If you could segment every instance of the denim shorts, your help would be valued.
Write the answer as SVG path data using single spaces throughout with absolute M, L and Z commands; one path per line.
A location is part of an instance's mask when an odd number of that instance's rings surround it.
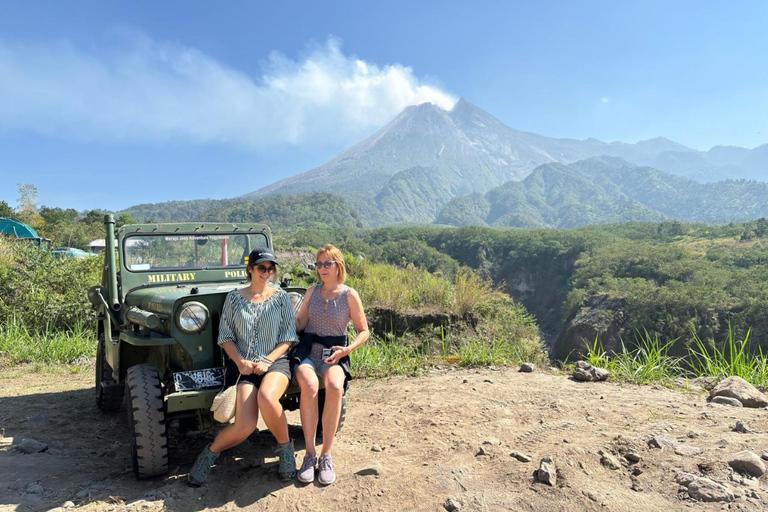
M 321 377 L 329 367 L 333 366 L 335 365 L 330 365 L 324 362 L 322 356 L 322 350 L 327 347 L 319 343 L 313 343 L 311 350 L 310 355 L 300 362 L 299 365 L 311 365 L 317 376 Z M 334 364 L 338 366 L 338 363 Z

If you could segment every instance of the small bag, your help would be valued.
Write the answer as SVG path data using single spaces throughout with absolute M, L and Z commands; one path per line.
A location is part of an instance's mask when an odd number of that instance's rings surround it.
M 210 410 L 213 412 L 213 416 L 216 421 L 222 423 L 227 423 L 232 421 L 235 415 L 237 392 L 237 384 L 234 385 L 222 390 L 215 396 Z

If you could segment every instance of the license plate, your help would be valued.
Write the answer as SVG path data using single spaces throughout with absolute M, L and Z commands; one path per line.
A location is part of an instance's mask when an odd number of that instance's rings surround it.
M 221 387 L 224 382 L 224 368 L 210 368 L 212 369 L 193 370 L 174 373 L 174 383 L 176 391 L 184 391 L 197 390 L 206 388 Z

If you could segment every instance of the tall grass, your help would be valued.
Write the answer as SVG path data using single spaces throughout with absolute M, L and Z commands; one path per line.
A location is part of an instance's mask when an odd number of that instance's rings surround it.
M 698 375 L 707 375 L 719 378 L 730 376 L 738 376 L 756 385 L 768 385 L 768 370 L 762 348 L 758 348 L 757 352 L 747 350 L 747 345 L 752 331 L 749 329 L 742 340 L 737 340 L 729 323 L 727 340 L 720 346 L 713 344 L 709 346 L 694 333 L 693 336 L 694 348 L 689 347 L 689 353 L 688 360 L 691 367 L 691 371 Z
M 10 321 L 0 324 L 0 361 L 1 365 L 27 363 L 60 364 L 69 364 L 85 358 L 89 359 L 95 356 L 96 350 L 96 336 L 92 329 L 84 326 L 80 323 L 75 325 L 67 331 L 61 331 L 50 328 L 43 330 L 31 330 L 15 317 L 11 317 Z
M 719 346 L 713 343 L 709 346 L 694 333 L 692 334 L 693 344 L 689 347 L 685 357 L 677 357 L 669 354 L 669 350 L 676 343 L 676 339 L 663 344 L 656 335 L 652 336 L 646 331 L 637 336 L 634 348 L 628 349 L 622 343 L 622 352 L 615 354 L 607 354 L 597 338 L 587 349 L 585 360 L 591 364 L 605 368 L 611 372 L 612 378 L 621 381 L 627 381 L 640 384 L 657 383 L 667 384 L 676 379 L 710 376 L 720 379 L 730 376 L 738 376 L 757 386 L 768 386 L 768 364 L 761 348 L 756 351 L 748 351 L 747 346 L 750 335 L 749 330 L 743 340 L 737 340 L 729 325 L 728 339 Z

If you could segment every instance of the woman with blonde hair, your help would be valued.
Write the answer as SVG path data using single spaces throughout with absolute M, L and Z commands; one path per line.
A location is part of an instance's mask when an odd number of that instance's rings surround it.
M 318 467 L 318 483 L 329 486 L 337 478 L 332 463 L 331 451 L 339 420 L 346 380 L 351 377 L 350 370 L 349 354 L 364 343 L 369 337 L 368 325 L 358 293 L 344 284 L 346 277 L 346 268 L 342 253 L 331 244 L 318 250 L 315 264 L 320 282 L 308 290 L 296 318 L 296 330 L 305 332 L 294 356 L 298 363 L 294 377 L 301 390 L 300 414 L 306 447 L 306 453 L 298 473 L 299 482 L 308 483 L 314 480 L 316 463 Z M 325 390 L 325 398 L 322 421 L 323 439 L 320 455 L 318 460 L 315 444 L 318 420 L 318 395 L 320 378 Z M 347 326 L 352 320 L 357 333 L 352 343 L 348 345 Z

